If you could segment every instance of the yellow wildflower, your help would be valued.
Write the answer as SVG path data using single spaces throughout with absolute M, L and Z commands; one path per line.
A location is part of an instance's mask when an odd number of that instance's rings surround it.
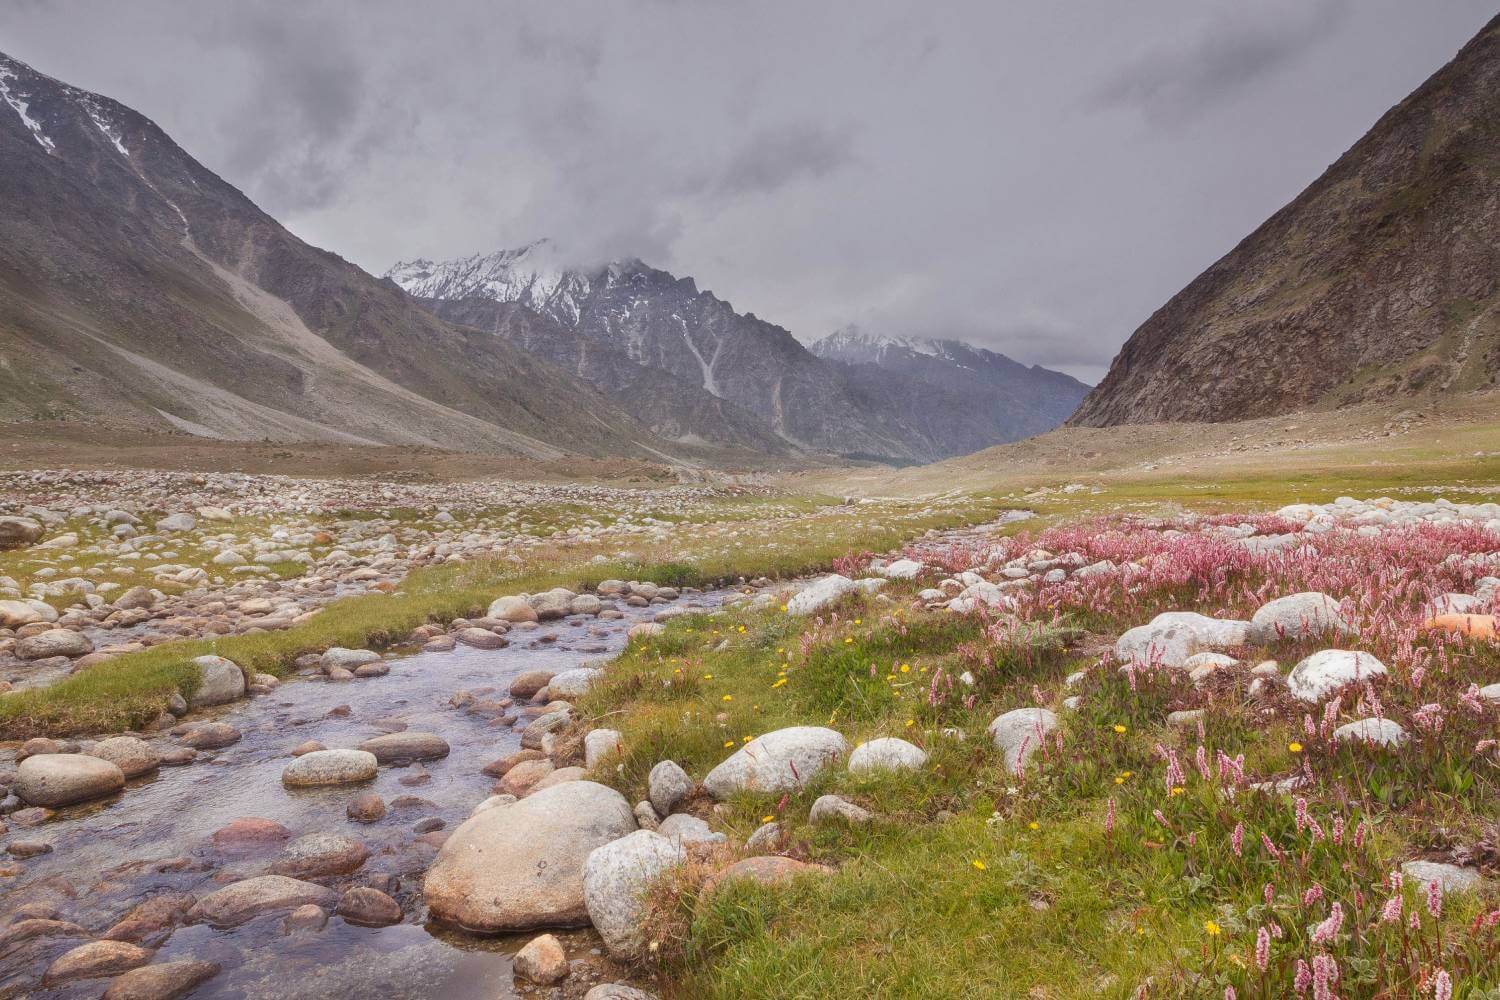
M 1222 931 L 1221 927 L 1215 922 L 1210 920 L 1205 922 L 1204 927 L 1206 933 L 1212 937 L 1216 937 L 1220 935 Z
M 987 868 L 986 864 L 981 860 L 977 859 L 973 859 L 971 863 L 974 868 L 979 871 L 985 871 Z
M 1121 724 L 1115 724 L 1113 727 L 1114 732 L 1118 734 L 1123 734 L 1127 732 L 1127 727 Z
M 1302 752 L 1303 746 L 1299 742 L 1293 741 L 1288 744 L 1288 750 L 1294 754 Z

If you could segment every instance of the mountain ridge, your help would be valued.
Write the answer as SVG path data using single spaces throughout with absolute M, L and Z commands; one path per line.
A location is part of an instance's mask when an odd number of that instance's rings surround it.
M 821 358 L 784 328 L 735 309 L 689 276 L 678 276 L 628 257 L 581 267 L 571 265 L 549 240 L 537 240 L 517 248 L 470 255 L 443 262 L 420 258 L 396 263 L 384 274 L 439 315 L 485 328 L 493 322 L 480 303 L 488 301 L 520 305 L 632 365 L 667 373 L 690 395 L 701 392 L 731 404 L 736 417 L 746 413 L 792 447 L 845 456 L 908 463 L 952 456 L 1051 428 L 1065 419 L 1084 393 L 1057 384 L 1067 403 L 1036 408 L 1030 390 L 1020 393 L 1028 403 L 1008 399 L 993 407 L 987 401 L 955 398 L 953 387 L 891 367 L 863 369 L 837 358 Z M 620 400 L 619 389 L 597 372 L 591 377 L 581 359 L 584 349 L 575 342 L 553 358 Z M 1045 371 L 1002 360 L 1016 369 L 1012 381 L 1019 384 Z M 647 421 L 661 431 L 664 412 Z M 995 385 L 968 387 L 990 392 Z
M 1500 378 L 1500 114 L 1500 17 L 1494 18 L 1448 63 L 1393 108 L 1307 188 L 1162 306 L 1128 338 L 1105 377 L 1069 421 L 1076 427 L 1177 420 L 1219 421 L 1266 416 L 1308 407 L 1328 408 L 1375 399 L 1486 388 Z
M 0 419 L 60 419 L 119 423 L 229 439 L 326 440 L 365 444 L 413 444 L 551 458 L 570 453 L 670 459 L 671 447 L 594 389 L 499 339 L 438 320 L 395 289 L 334 254 L 303 243 L 226 181 L 200 165 L 151 120 L 118 102 L 60 82 L 7 55 L 0 55 L 0 308 Z

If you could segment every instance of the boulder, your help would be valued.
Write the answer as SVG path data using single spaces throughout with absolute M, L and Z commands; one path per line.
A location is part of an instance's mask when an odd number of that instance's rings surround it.
M 113 607 L 118 610 L 150 609 L 155 603 L 155 594 L 147 587 L 138 585 L 127 590 L 113 602 Z
M 282 783 L 289 787 L 308 787 L 357 783 L 374 779 L 378 770 L 378 761 L 374 754 L 362 750 L 350 749 L 335 749 L 312 752 L 296 758 L 282 772 Z
M 1315 652 L 1295 665 L 1286 677 L 1288 689 L 1293 696 L 1309 704 L 1322 702 L 1345 686 L 1384 676 L 1388 673 L 1384 664 L 1369 653 L 1331 649 Z
M 139 738 L 128 736 L 118 736 L 101 740 L 89 751 L 90 755 L 115 764 L 127 779 L 156 770 L 160 763 L 160 755 L 148 744 Z
M 298 838 L 290 843 L 270 867 L 271 873 L 302 879 L 310 879 L 349 874 L 359 869 L 369 857 L 369 850 L 363 843 L 350 837 L 329 833 L 313 833 Z
M 447 756 L 450 751 L 449 743 L 436 734 L 412 731 L 401 731 L 382 735 L 364 741 L 358 745 L 358 749 L 373 754 L 378 763 L 387 765 L 409 763 L 415 761 L 439 759 Z
M 494 601 L 487 610 L 486 617 L 512 623 L 529 622 L 534 622 L 538 620 L 538 614 L 525 599 L 518 596 L 505 596 Z
M 681 845 L 660 834 L 643 829 L 592 850 L 586 861 L 583 876 L 584 897 L 589 918 L 601 936 L 610 955 L 618 960 L 630 962 L 638 960 L 645 955 L 644 896 L 649 884 L 663 872 L 682 861 L 686 855 Z
M 19 639 L 13 650 L 15 656 L 22 660 L 31 661 L 59 656 L 73 658 L 83 656 L 93 651 L 94 647 L 91 641 L 81 633 L 62 628 L 56 628 Z
M 549 684 L 556 672 L 543 669 L 527 670 L 516 676 L 512 681 L 509 687 L 509 693 L 513 698 L 524 699 L 530 699 Z
M 18 600 L 0 600 L 0 628 L 15 628 L 44 621 L 42 613 L 29 603 Z
M 578 668 L 561 672 L 553 676 L 547 684 L 547 689 L 552 700 L 573 700 L 583 696 L 598 679 L 603 676 L 604 670 L 597 668 Z
M 815 825 L 841 821 L 851 824 L 862 824 L 870 822 L 873 818 L 871 813 L 859 806 L 837 795 L 828 794 L 819 797 L 814 803 L 809 813 L 809 821 Z
M 237 742 L 242 738 L 241 732 L 234 726 L 221 722 L 209 722 L 196 725 L 178 739 L 183 746 L 198 750 L 208 750 L 221 749 Z
M 602 761 L 617 756 L 621 748 L 621 735 L 618 731 L 610 729 L 597 729 L 589 732 L 584 738 L 585 766 L 590 770 L 595 770 Z
M 882 737 L 858 745 L 850 755 L 848 769 L 852 774 L 876 771 L 911 770 L 919 769 L 925 765 L 929 755 L 920 748 L 905 740 L 892 737 Z
M 352 821 L 362 823 L 374 823 L 385 817 L 387 811 L 387 805 L 381 796 L 373 792 L 365 792 L 356 797 L 346 808 L 346 816 Z
M 501 779 L 498 787 L 506 794 L 522 797 L 530 793 L 533 788 L 556 769 L 549 759 L 540 759 L 520 762 L 508 769 Z
M 181 960 L 143 966 L 127 972 L 115 978 L 103 995 L 103 1000 L 177 1000 L 188 995 L 197 987 L 219 973 L 221 968 L 216 962 L 196 960 Z
M 836 731 L 824 727 L 798 726 L 774 731 L 754 739 L 710 771 L 703 784 L 715 798 L 722 799 L 740 791 L 779 792 L 798 789 L 824 768 L 848 751 L 847 741 Z
M 44 973 L 43 984 L 53 986 L 74 980 L 110 977 L 148 963 L 155 952 L 131 943 L 111 940 L 101 940 L 80 945 L 66 952 L 53 961 Z
M 812 614 L 837 601 L 847 594 L 861 589 L 859 584 L 848 578 L 838 574 L 830 574 L 808 585 L 787 601 L 787 613 L 798 615 Z
M 309 903 L 328 909 L 336 904 L 339 895 L 334 890 L 309 882 L 277 874 L 270 874 L 232 883 L 200 899 L 189 913 L 189 919 L 222 927 L 235 926 L 264 913 L 289 910 Z
M 1245 645 L 1249 639 L 1250 623 L 1246 621 L 1217 619 L 1191 612 L 1166 612 L 1155 617 L 1150 623 L 1130 629 L 1117 640 L 1114 651 L 1116 659 L 1122 663 L 1139 666 L 1154 665 L 1177 668 L 1190 656 L 1203 652 L 1218 652 Z
M 363 886 L 349 889 L 340 897 L 335 912 L 349 923 L 369 927 L 380 927 L 400 923 L 402 916 L 401 906 L 387 894 L 371 887 Z
M 185 512 L 171 514 L 158 520 L 155 525 L 155 531 L 160 532 L 185 532 L 194 530 L 197 526 L 197 521 L 194 516 Z
M 528 599 L 530 606 L 535 610 L 538 620 L 552 620 L 564 617 L 571 612 L 572 603 L 577 595 L 565 588 L 558 587 L 541 594 L 533 595 Z
M 124 788 L 125 776 L 120 767 L 109 761 L 85 754 L 58 753 L 30 755 L 18 765 L 13 791 L 29 805 L 54 808 L 108 796 Z
M 1345 635 L 1353 635 L 1356 629 L 1340 614 L 1338 601 L 1321 592 L 1303 592 L 1271 600 L 1252 614 L 1249 641 L 1258 644 L 1270 644 L 1282 639 L 1298 639 L 1322 635 L 1329 632 Z
M 382 660 L 381 654 L 369 649 L 354 649 L 342 647 L 332 647 L 323 653 L 319 661 L 320 667 L 326 672 L 336 667 L 352 671 L 367 664 L 377 663 Z
M 434 918 L 474 931 L 491 933 L 586 924 L 589 918 L 583 895 L 583 867 L 591 851 L 633 831 L 636 826 L 629 803 L 614 790 L 590 781 L 572 781 L 544 790 L 517 802 L 481 811 L 461 824 L 443 846 L 427 874 L 422 892 Z
M 199 668 L 200 679 L 198 686 L 189 699 L 189 705 L 193 708 L 201 708 L 232 702 L 245 694 L 246 682 L 244 673 L 238 665 L 223 657 L 214 655 L 195 657 L 192 662 Z
M 603 602 L 593 594 L 580 594 L 573 599 L 570 604 L 570 614 L 597 616 L 603 607 Z
M 565 782 L 586 780 L 590 775 L 586 768 L 574 766 L 555 769 L 534 784 L 528 794 L 534 794 L 542 790 Z
M 1478 869 L 1458 866 L 1453 864 L 1419 860 L 1402 863 L 1401 870 L 1404 875 L 1419 882 L 1425 888 L 1428 883 L 1437 883 L 1444 893 L 1461 892 L 1479 888 L 1484 884 L 1484 878 Z
M 11 516 L 0 516 L 0 549 L 30 545 L 38 541 L 42 537 L 44 529 L 41 523 L 31 518 Z
M 916 579 L 924 568 L 923 564 L 915 560 L 903 558 L 889 563 L 881 573 L 889 579 L 908 580 Z
M 467 627 L 456 633 L 454 637 L 458 643 L 474 648 L 486 650 L 491 650 L 503 648 L 508 645 L 508 641 L 504 636 L 489 630 L 477 627 Z
M 1357 743 L 1392 748 L 1396 748 L 1405 744 L 1409 738 L 1403 727 L 1393 720 L 1382 718 L 1365 718 L 1341 726 L 1334 730 L 1333 735 L 1334 740 L 1339 743 Z
M 675 843 L 683 845 L 707 843 L 724 843 L 727 839 L 725 834 L 711 830 L 706 821 L 688 813 L 676 813 L 667 817 L 659 823 L 657 832 Z
M 517 975 L 539 985 L 550 985 L 560 982 L 569 975 L 570 969 L 565 953 L 558 939 L 553 934 L 544 934 L 531 941 L 516 953 L 513 959 L 513 969 Z
M 780 856 L 768 855 L 748 858 L 734 863 L 707 879 L 700 893 L 700 898 L 706 898 L 724 884 L 737 879 L 748 879 L 766 885 L 781 884 L 801 875 L 810 874 L 827 874 L 832 870 L 824 866 L 807 863 Z
M 1057 727 L 1058 719 L 1054 713 L 1044 708 L 1022 708 L 1002 714 L 992 721 L 987 730 L 997 748 L 1002 751 L 1007 770 L 1013 773 L 1022 769 L 1048 733 Z
M 656 995 L 622 984 L 600 984 L 590 989 L 584 996 L 583 1000 L 657 1000 Z
M 692 792 L 694 786 L 691 779 L 682 768 L 673 761 L 666 760 L 660 762 L 653 767 L 648 776 L 648 797 L 653 808 L 660 817 L 670 815 L 676 806 Z
M 215 847 L 234 853 L 256 853 L 276 848 L 291 838 L 291 831 L 280 823 L 260 817 L 239 817 L 214 832 L 209 838 Z
M 1447 613 L 1437 615 L 1423 622 L 1423 629 L 1455 633 L 1475 638 L 1492 639 L 1496 638 L 1496 615 Z

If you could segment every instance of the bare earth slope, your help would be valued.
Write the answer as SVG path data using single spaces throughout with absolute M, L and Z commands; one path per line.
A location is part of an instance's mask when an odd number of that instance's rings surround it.
M 661 459 L 666 445 L 625 412 L 583 383 L 497 337 L 447 324 L 414 305 L 402 292 L 335 256 L 305 244 L 177 146 L 152 122 L 117 102 L 73 88 L 0 54 L 0 420 L 80 419 L 238 440 L 290 440 L 430 446 L 550 459 L 567 452 Z
M 1273 415 L 1306 406 L 1333 406 L 1397 395 L 1437 394 L 1493 386 L 1500 375 L 1500 23 L 1497 17 L 1445 67 L 1386 115 L 1312 185 L 1154 314 L 1126 343 L 1105 378 L 1069 421 L 1078 427 L 1171 420 L 1218 421 Z

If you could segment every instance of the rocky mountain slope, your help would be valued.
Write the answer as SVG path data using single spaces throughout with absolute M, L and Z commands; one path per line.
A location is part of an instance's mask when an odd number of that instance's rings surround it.
M 567 266 L 551 243 L 540 241 L 521 248 L 439 262 L 421 259 L 399 263 L 385 275 L 441 316 L 506 335 L 561 365 L 616 399 L 629 399 L 637 387 L 650 385 L 657 394 L 645 419 L 662 434 L 749 443 L 754 427 L 796 447 L 854 457 L 915 463 L 960 454 L 1057 426 L 1083 396 L 1083 386 L 1061 384 L 1061 400 L 1037 408 L 1035 401 L 1069 378 L 1008 362 L 1004 377 L 940 377 L 936 367 L 847 364 L 840 358 L 818 358 L 783 328 L 738 311 L 694 282 L 629 259 L 586 268 Z M 550 320 L 570 335 L 515 336 L 504 328 L 509 314 L 494 307 L 510 303 Z M 1002 369 L 991 354 L 979 367 Z
M 208 437 L 420 445 L 551 458 L 568 452 L 662 458 L 667 444 L 597 391 L 503 339 L 447 323 L 418 308 L 404 294 L 338 257 L 305 244 L 181 149 L 149 119 L 114 101 L 61 83 L 0 54 L 0 420 L 67 419 L 174 430 Z
M 1392 110 L 1306 190 L 1168 302 L 1132 335 L 1101 382 L 1070 420 L 1074 425 L 1093 426 L 1166 420 L 1227 420 L 1404 395 L 1441 394 L 1494 386 L 1500 377 L 1500 18 L 1494 19 L 1448 64 Z
M 851 366 L 851 380 L 867 384 L 871 390 L 898 393 L 891 403 L 902 406 L 915 419 L 924 416 L 942 421 L 960 454 L 1046 432 L 1065 421 L 1089 391 L 1089 387 L 1068 375 L 1038 366 L 1026 366 L 1004 355 L 952 339 L 899 338 L 867 333 L 850 326 L 813 343 L 810 350 L 819 357 Z M 919 402 L 906 407 L 897 401 L 900 395 L 957 400 L 963 414 L 940 411 L 925 415 Z M 928 429 L 933 436 L 945 433 L 936 423 Z

